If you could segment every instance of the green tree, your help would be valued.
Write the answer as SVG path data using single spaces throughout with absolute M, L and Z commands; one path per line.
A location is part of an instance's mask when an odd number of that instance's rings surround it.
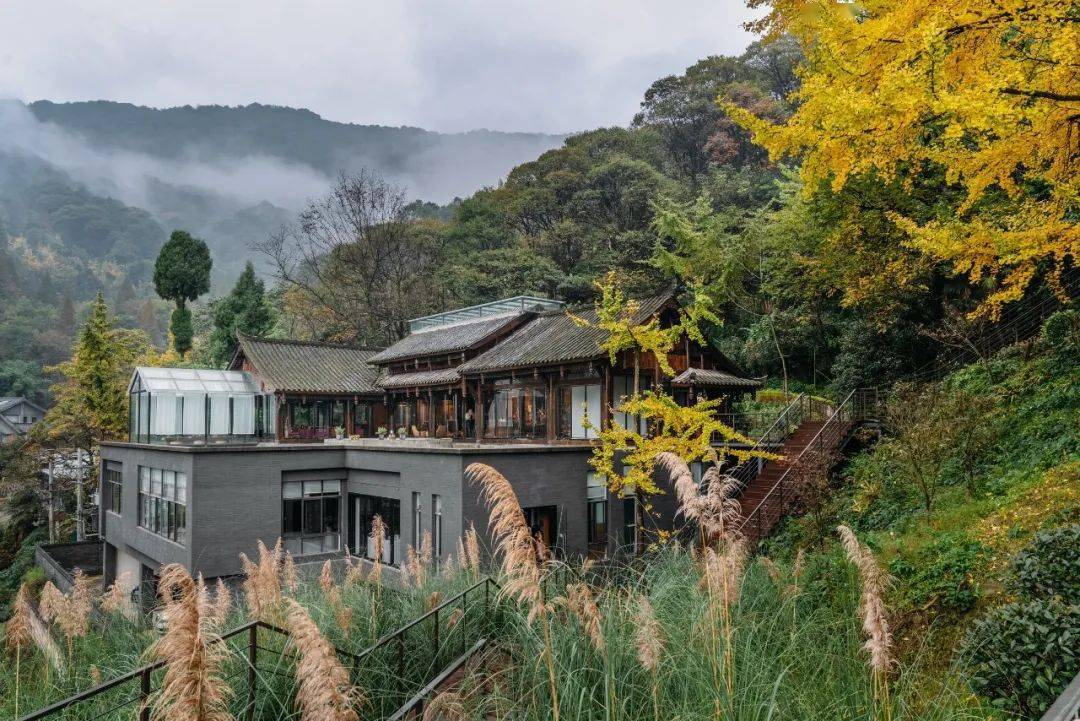
M 184 231 L 177 230 L 172 233 L 169 240 L 163 245 L 155 262 L 154 277 L 155 290 L 163 299 L 175 302 L 176 306 L 172 316 L 171 331 L 176 352 L 182 357 L 191 349 L 193 331 L 190 314 L 186 307 L 187 301 L 192 301 L 209 290 L 212 261 L 206 243 Z
M 273 324 L 270 308 L 266 301 L 264 282 L 256 276 L 252 263 L 248 262 L 229 295 L 221 299 L 214 304 L 212 315 L 213 329 L 210 340 L 210 354 L 215 365 L 223 366 L 229 361 L 237 341 L 237 332 L 259 336 L 265 335 L 269 331 Z
M 152 349 L 144 332 L 115 328 L 108 308 L 100 292 L 91 305 L 90 312 L 77 341 L 71 359 L 45 370 L 61 374 L 64 380 L 52 388 L 56 402 L 45 417 L 46 431 L 51 438 L 89 448 L 96 440 L 124 437 L 128 421 L 128 401 L 125 391 L 128 378 L 137 360 Z

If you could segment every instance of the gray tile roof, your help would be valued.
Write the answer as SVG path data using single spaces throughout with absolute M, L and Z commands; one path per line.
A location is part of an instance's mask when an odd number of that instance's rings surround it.
M 385 375 L 377 382 L 379 386 L 386 389 L 398 389 L 453 384 L 460 381 L 460 376 L 456 368 L 444 369 Z
M 404 359 L 462 352 L 476 347 L 486 339 L 522 318 L 525 313 L 508 313 L 508 314 L 486 317 L 473 321 L 461 322 L 412 333 L 369 359 L 371 363 L 382 364 Z
M 43 413 L 47 410 L 46 409 L 24 397 L 0 397 L 0 412 L 5 411 L 12 407 L 21 403 L 25 403 Z
M 760 387 L 763 383 L 758 380 L 743 378 L 724 371 L 705 369 L 689 368 L 673 378 L 671 382 L 673 386 L 692 386 L 754 388 Z
M 378 351 L 361 347 L 337 344 L 289 340 L 264 339 L 238 334 L 239 349 L 273 390 L 295 392 L 355 394 L 380 393 L 377 385 L 379 370 L 368 362 Z
M 566 312 L 548 312 L 540 315 L 488 350 L 458 367 L 461 373 L 467 374 L 588 360 L 606 355 L 600 345 L 607 335 L 606 331 L 593 327 L 579 327 Z M 670 291 L 652 296 L 636 299 L 640 307 L 633 321 L 642 323 L 662 308 L 672 297 Z M 594 307 L 574 311 L 578 317 L 595 322 L 598 318 Z

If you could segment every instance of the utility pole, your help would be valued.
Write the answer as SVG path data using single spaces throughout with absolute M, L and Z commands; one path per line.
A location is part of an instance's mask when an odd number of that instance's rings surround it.
M 48 535 L 50 544 L 55 542 L 55 514 L 53 493 L 54 485 L 54 476 L 53 472 L 54 460 L 54 454 L 50 452 L 49 457 L 47 475 L 47 511 Z
M 83 507 L 84 476 L 83 457 L 83 450 L 81 446 L 78 446 L 76 456 L 77 467 L 76 508 L 77 519 L 76 528 L 76 540 L 79 542 L 85 540 L 85 531 Z

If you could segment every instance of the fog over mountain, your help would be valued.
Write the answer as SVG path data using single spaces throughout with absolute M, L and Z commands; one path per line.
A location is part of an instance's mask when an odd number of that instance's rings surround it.
M 62 222 L 34 200 L 42 195 L 37 185 L 48 181 L 51 192 L 68 185 L 72 192 L 148 211 L 164 232 L 152 232 L 144 221 L 134 233 L 125 231 L 122 249 L 111 256 L 120 263 L 132 253 L 151 258 L 169 230 L 180 227 L 204 236 L 214 252 L 220 278 L 230 276 L 249 255 L 250 245 L 294 216 L 307 201 L 322 196 L 339 173 L 370 168 L 403 187 L 412 198 L 444 203 L 498 182 L 514 166 L 561 144 L 564 136 L 483 131 L 447 135 L 409 127 L 370 126 L 329 122 L 311 111 L 260 105 L 240 107 L 209 106 L 156 109 L 106 101 L 71 103 L 1 101 L 0 106 L 0 222 L 12 235 L 65 235 Z M 114 245 L 103 238 L 68 244 L 108 256 Z M 69 222 L 66 235 L 94 234 L 93 222 L 86 221 L 74 233 Z M 63 203 L 61 216 L 71 216 L 71 203 Z M 97 211 L 115 217 L 115 209 Z

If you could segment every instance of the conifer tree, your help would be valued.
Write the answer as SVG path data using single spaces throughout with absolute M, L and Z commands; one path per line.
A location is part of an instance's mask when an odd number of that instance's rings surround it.
M 176 352 L 183 358 L 192 347 L 193 325 L 190 311 L 186 306 L 187 301 L 192 301 L 209 290 L 212 261 L 206 243 L 184 231 L 177 230 L 172 233 L 169 239 L 162 247 L 155 263 L 154 278 L 155 290 L 161 298 L 175 302 L 176 306 L 170 327 Z
M 128 410 L 125 390 L 128 377 L 135 362 L 149 350 L 149 342 L 143 332 L 116 328 L 103 297 L 100 292 L 91 305 L 90 312 L 76 342 L 72 359 L 47 370 L 62 374 L 64 380 L 53 388 L 57 401 L 46 417 L 48 432 L 54 438 L 62 438 L 77 445 L 88 447 L 96 440 L 123 437 L 127 430 Z
M 259 336 L 264 335 L 269 331 L 272 324 L 271 313 L 265 298 L 265 289 L 263 281 L 256 276 L 252 265 L 249 261 L 229 295 L 214 303 L 213 316 L 214 327 L 210 342 L 210 349 L 213 362 L 217 365 L 223 366 L 229 361 L 237 341 L 237 332 Z

